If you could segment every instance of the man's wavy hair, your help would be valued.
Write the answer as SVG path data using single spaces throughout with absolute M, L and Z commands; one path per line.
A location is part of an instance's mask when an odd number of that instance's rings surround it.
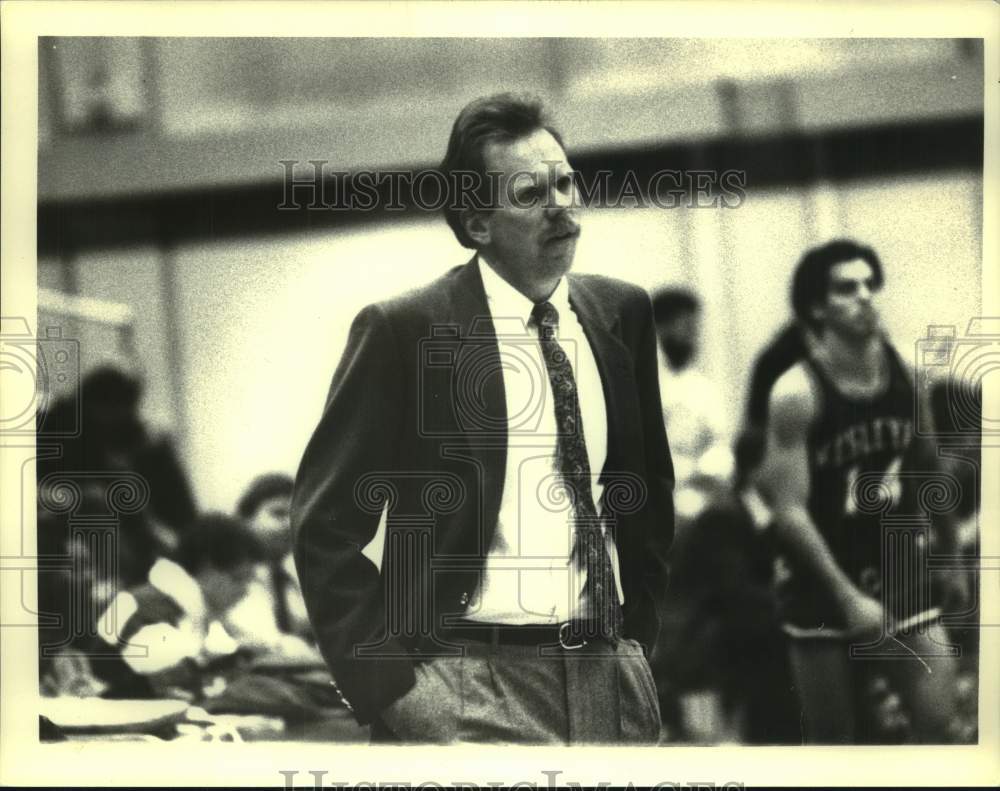
M 445 207 L 446 220 L 459 241 L 465 247 L 475 250 L 476 244 L 468 235 L 462 223 L 463 213 L 473 208 L 493 205 L 494 200 L 486 174 L 484 152 L 489 143 L 506 143 L 523 138 L 541 129 L 548 131 L 563 146 L 562 138 L 552 125 L 540 99 L 534 96 L 502 93 L 477 99 L 465 106 L 454 122 L 445 156 L 440 166 L 451 193 Z M 465 191 L 455 186 L 463 183 L 461 173 L 472 173 L 478 189 Z
M 884 275 L 881 261 L 872 248 L 860 244 L 852 240 L 838 239 L 807 251 L 799 262 L 793 277 L 791 292 L 791 304 L 798 320 L 813 329 L 817 329 L 821 323 L 813 316 L 812 309 L 825 303 L 829 295 L 830 273 L 834 266 L 857 259 L 865 260 L 872 268 L 875 289 L 881 288 L 884 282 Z

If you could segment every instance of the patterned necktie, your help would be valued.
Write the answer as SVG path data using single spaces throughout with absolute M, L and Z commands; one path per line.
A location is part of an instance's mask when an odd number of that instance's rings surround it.
M 534 305 L 531 315 L 538 329 L 540 343 L 554 400 L 557 429 L 557 472 L 572 498 L 575 537 L 572 555 L 578 567 L 586 570 L 586 583 L 583 591 L 597 622 L 598 635 L 615 642 L 622 633 L 622 613 L 610 557 L 607 551 L 599 517 L 593 499 L 590 468 L 576 383 L 570 361 L 554 335 L 560 318 L 557 310 L 549 301 Z

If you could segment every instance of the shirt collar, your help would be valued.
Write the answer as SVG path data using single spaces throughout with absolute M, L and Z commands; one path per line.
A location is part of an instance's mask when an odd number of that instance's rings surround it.
M 535 303 L 515 288 L 496 272 L 492 265 L 480 254 L 478 257 L 484 289 L 493 318 L 516 318 L 522 320 L 526 325 L 529 320 Z M 561 321 L 570 309 L 568 284 L 567 279 L 563 276 L 548 301 L 557 309 Z
M 557 310 L 559 314 L 561 323 L 563 317 L 567 316 L 571 307 L 569 299 L 569 291 L 567 277 L 562 277 L 552 295 L 550 296 L 549 301 Z

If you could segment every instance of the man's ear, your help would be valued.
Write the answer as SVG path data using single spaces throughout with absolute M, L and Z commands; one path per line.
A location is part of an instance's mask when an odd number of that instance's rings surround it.
M 461 216 L 461 221 L 464 228 L 469 237 L 480 247 L 489 245 L 491 238 L 491 231 L 488 212 L 471 209 L 466 209 Z

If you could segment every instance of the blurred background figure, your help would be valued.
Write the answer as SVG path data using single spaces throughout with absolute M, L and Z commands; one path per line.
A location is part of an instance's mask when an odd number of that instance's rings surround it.
M 742 434 L 736 446 L 734 475 L 729 487 L 697 515 L 690 529 L 678 535 L 672 553 L 671 596 L 665 608 L 658 683 L 677 740 L 704 743 L 799 744 L 800 738 L 799 714 L 774 595 L 774 559 L 769 512 L 754 486 L 763 452 L 763 435 L 750 432 Z
M 724 490 L 732 473 L 732 455 L 728 445 L 728 417 L 720 388 L 698 368 L 697 361 L 701 342 L 700 301 L 692 292 L 685 289 L 674 288 L 657 291 L 652 300 L 660 353 L 660 391 L 665 424 L 674 463 L 675 481 L 675 505 L 679 529 L 700 512 L 711 498 Z
M 217 512 L 203 515 L 182 538 L 175 562 L 162 557 L 154 564 L 145 583 L 118 594 L 101 618 L 97 631 L 105 646 L 105 656 L 97 656 L 92 663 L 95 672 L 109 687 L 105 696 L 124 698 L 179 698 L 196 704 L 211 712 L 278 716 L 291 723 L 320 720 L 337 702 L 327 677 L 324 684 L 304 683 L 276 672 L 276 667 L 267 663 L 270 647 L 244 641 L 226 617 L 234 605 L 244 599 L 256 579 L 257 565 L 266 555 L 263 548 L 251 530 L 237 519 Z
M 126 563 L 121 570 L 127 585 L 144 575 L 151 560 L 150 552 L 142 549 L 171 551 L 177 547 L 179 538 L 188 528 L 196 514 L 196 505 L 188 477 L 172 437 L 166 433 L 152 433 L 140 411 L 144 388 L 141 379 L 116 367 L 102 365 L 88 372 L 82 379 L 79 393 L 60 399 L 46 412 L 39 414 L 39 432 L 59 438 L 46 437 L 47 452 L 38 458 L 37 469 L 39 485 L 44 486 L 50 473 L 68 476 L 86 489 L 91 506 L 107 509 L 113 504 L 98 502 L 115 482 L 114 472 L 139 475 L 148 488 L 148 503 L 139 511 L 136 544 L 144 544 L 146 548 L 133 547 L 142 558 L 136 558 L 136 567 Z M 75 421 L 78 409 L 79 431 L 60 431 L 60 426 Z
M 250 485 L 237 504 L 237 514 L 255 536 L 263 550 L 263 560 L 256 568 L 255 577 L 244 598 L 236 604 L 227 616 L 227 621 L 237 630 L 243 642 L 288 655 L 319 656 L 308 646 L 313 642 L 311 628 L 305 608 L 291 552 L 290 503 L 293 481 L 290 476 L 280 473 L 269 473 L 258 477 Z
M 151 433 L 140 411 L 143 389 L 141 379 L 118 368 L 101 365 L 86 373 L 77 394 L 63 396 L 38 415 L 39 453 L 37 458 L 39 551 L 46 559 L 39 572 L 40 619 L 45 622 L 39 633 L 40 660 L 44 665 L 52 654 L 68 647 L 86 652 L 96 638 L 97 619 L 118 592 L 143 583 L 159 558 L 173 554 L 195 518 L 195 503 L 185 471 L 170 435 Z
M 971 386 L 953 378 L 935 383 L 931 395 L 934 425 L 940 434 L 962 437 L 962 441 L 945 451 L 945 466 L 959 484 L 960 499 L 953 515 L 954 546 L 959 562 L 944 573 L 964 578 L 963 585 L 969 596 L 969 606 L 951 617 L 949 636 L 959 647 L 956 697 L 959 715 L 952 724 L 950 735 L 956 743 L 967 744 L 976 743 L 978 736 L 978 692 L 979 688 L 980 580 L 975 568 L 980 554 L 981 469 L 982 459 L 981 446 L 983 418 L 982 388 L 979 382 Z M 944 547 L 936 545 L 934 551 L 943 551 Z M 940 534 L 935 530 L 932 540 Z
M 115 657 L 94 666 L 110 685 L 112 697 L 182 697 L 193 700 L 203 698 L 205 677 L 211 668 L 235 657 L 240 647 L 222 623 L 229 609 L 244 597 L 255 575 L 255 564 L 264 555 L 255 536 L 238 521 L 221 514 L 208 514 L 197 521 L 182 539 L 177 551 L 177 562 L 160 557 L 149 571 L 147 582 L 119 593 L 99 620 L 98 633 Z
M 38 625 L 40 692 L 48 696 L 68 695 L 77 697 L 96 696 L 106 691 L 108 685 L 95 676 L 90 664 L 89 656 L 98 617 L 108 604 L 100 583 L 94 584 L 99 564 L 94 563 L 86 543 L 70 533 L 65 520 L 40 510 L 37 533 L 37 546 L 39 558 Z

